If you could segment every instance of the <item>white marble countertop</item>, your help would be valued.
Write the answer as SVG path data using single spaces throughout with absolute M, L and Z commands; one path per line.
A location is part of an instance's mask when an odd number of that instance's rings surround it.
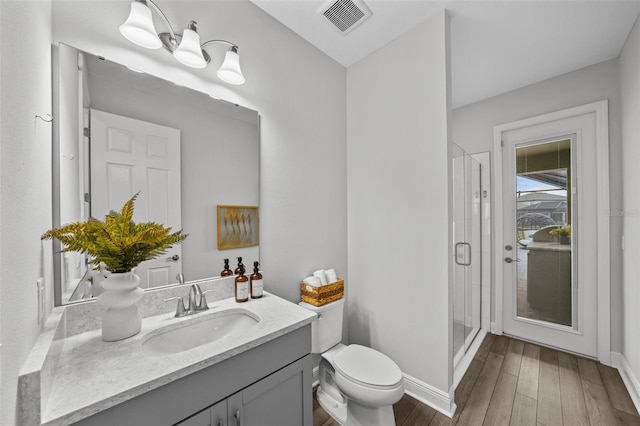
M 198 371 L 311 323 L 315 314 L 265 291 L 264 297 L 237 304 L 233 298 L 210 302 L 208 311 L 176 319 L 173 312 L 143 319 L 141 334 L 119 342 L 102 342 L 100 329 L 75 335 L 61 340 L 60 354 L 57 361 L 46 405 L 43 409 L 40 418 L 42 424 L 51 425 L 69 424 L 133 398 L 158 387 Z M 185 351 L 168 355 L 154 355 L 144 350 L 141 345 L 161 327 L 182 323 L 200 321 L 220 310 L 245 309 L 261 318 L 259 322 L 241 334 L 231 336 Z

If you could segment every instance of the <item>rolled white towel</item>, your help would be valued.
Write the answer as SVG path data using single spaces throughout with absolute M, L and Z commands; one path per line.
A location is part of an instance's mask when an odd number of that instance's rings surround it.
M 314 276 L 311 276 L 306 278 L 302 281 L 308 286 L 315 287 L 319 287 L 322 285 L 320 280 L 318 277 Z
M 338 279 L 336 273 L 334 269 L 327 269 L 329 270 L 325 270 L 325 272 L 327 279 L 328 283 L 335 283 Z
M 314 276 L 320 279 L 321 285 L 325 285 L 328 284 L 327 276 L 326 275 L 324 270 L 318 270 L 313 273 L 313 277 Z

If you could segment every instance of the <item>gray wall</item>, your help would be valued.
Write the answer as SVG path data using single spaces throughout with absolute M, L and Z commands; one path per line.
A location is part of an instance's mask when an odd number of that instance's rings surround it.
M 52 226 L 51 193 L 51 123 L 46 123 L 34 117 L 51 113 L 51 3 L 47 2 L 2 1 L 0 6 L 0 100 L 0 254 L 0 343 L 0 425 L 11 425 L 15 422 L 18 373 L 40 331 L 37 308 L 36 280 L 43 277 L 48 292 L 49 310 L 52 305 L 52 251 L 50 242 L 41 242 L 40 235 Z
M 609 99 L 610 182 L 611 210 L 621 210 L 623 205 L 622 194 L 622 171 L 620 167 L 622 157 L 620 97 L 618 87 L 618 61 L 614 59 L 544 81 L 479 102 L 455 109 L 453 113 L 453 141 L 470 153 L 493 151 L 493 126 L 605 99 Z M 622 224 L 621 219 L 613 217 L 611 223 L 611 351 L 622 351 L 622 272 L 622 255 L 621 246 Z
M 447 394 L 451 385 L 451 346 L 449 342 L 451 318 L 448 269 L 448 169 L 447 164 L 449 96 L 448 88 L 449 74 L 447 58 L 448 20 L 443 11 L 349 68 L 347 83 L 348 148 L 349 284 L 349 333 L 351 342 L 368 345 L 381 351 L 396 361 L 404 373 Z
M 638 197 L 638 182 L 640 182 L 640 170 L 638 166 L 640 162 L 640 20 L 638 20 L 627 40 L 619 59 L 621 103 L 622 107 L 622 124 L 623 156 L 622 163 L 624 202 L 622 213 L 616 220 L 623 222 L 625 241 L 625 248 L 623 254 L 623 308 L 624 318 L 622 330 L 624 338 L 622 353 L 627 360 L 636 378 L 640 376 L 640 336 L 638 332 L 638 324 L 640 324 L 640 312 L 638 308 L 640 301 L 640 240 L 640 197 Z

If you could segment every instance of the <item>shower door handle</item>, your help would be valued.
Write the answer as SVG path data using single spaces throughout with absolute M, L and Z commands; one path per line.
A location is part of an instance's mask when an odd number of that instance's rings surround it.
M 471 245 L 466 242 L 459 242 L 455 244 L 455 261 L 457 265 L 464 266 L 471 266 Z M 468 262 L 460 261 L 458 259 L 465 259 L 465 246 L 468 250 Z M 460 254 L 460 247 L 464 248 Z

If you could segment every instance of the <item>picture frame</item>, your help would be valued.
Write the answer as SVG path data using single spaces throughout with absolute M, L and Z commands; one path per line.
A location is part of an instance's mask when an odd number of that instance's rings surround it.
M 259 208 L 256 206 L 247 206 L 217 205 L 217 237 L 218 249 L 221 250 L 250 247 L 259 245 Z

